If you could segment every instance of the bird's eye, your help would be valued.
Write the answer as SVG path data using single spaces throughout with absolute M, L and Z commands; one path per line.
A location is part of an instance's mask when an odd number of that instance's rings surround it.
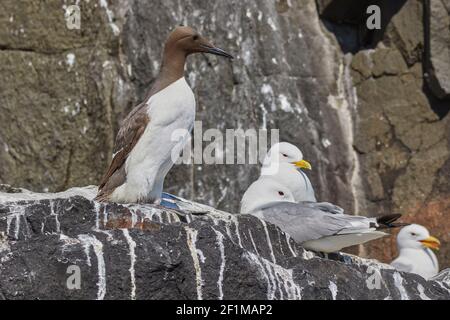
M 413 232 L 409 233 L 413 236 L 416 236 L 417 234 Z
M 282 155 L 285 157 L 289 157 L 287 155 L 283 153 Z
M 198 35 L 194 35 L 193 38 L 194 41 L 198 39 L 200 37 Z
M 280 191 L 278 191 L 278 193 L 280 196 L 284 196 L 284 192 Z

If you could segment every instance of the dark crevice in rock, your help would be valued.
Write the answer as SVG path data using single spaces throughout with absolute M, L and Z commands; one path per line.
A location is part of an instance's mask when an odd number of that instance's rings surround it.
M 390 20 L 403 6 L 408 0 L 356 0 L 352 1 L 344 0 L 336 0 L 332 1 L 316 0 L 318 6 L 320 18 L 322 19 L 327 29 L 335 35 L 342 50 L 345 54 L 349 52 L 354 54 L 361 50 L 375 48 L 383 38 Z M 381 15 L 381 29 L 368 29 L 366 23 L 369 16 L 366 12 L 369 5 L 376 5 L 380 7 Z
M 7 45 L 0 45 L 0 51 L 10 51 L 25 52 L 29 52 L 45 54 L 53 54 L 57 52 L 50 51 L 52 52 L 38 51 L 34 48 L 20 47 L 11 47 Z
M 40 55 L 48 56 L 57 55 L 62 55 L 71 52 L 76 52 L 77 50 L 88 49 L 93 49 L 93 47 L 91 46 L 75 46 L 71 48 L 64 49 L 58 50 L 54 49 L 48 50 L 40 50 L 35 48 L 27 47 L 12 47 L 8 45 L 4 45 L 0 44 L 0 51 L 10 52 L 25 53 L 32 53 Z
M 441 99 L 437 98 L 435 94 L 432 91 L 429 81 L 425 81 L 423 86 L 422 87 L 423 93 L 424 93 L 433 112 L 438 116 L 440 120 L 444 119 L 447 114 L 449 113 L 450 109 L 450 98 Z M 430 77 L 426 76 L 426 71 L 424 67 L 424 78 L 427 79 Z
M 396 74 L 392 73 L 388 73 L 384 72 L 378 75 L 375 75 L 371 74 L 370 76 L 366 77 L 363 76 L 359 70 L 353 70 L 356 72 L 360 75 L 361 75 L 361 81 L 355 84 L 355 87 L 357 87 L 364 81 L 373 79 L 374 80 L 386 77 L 397 78 L 401 77 L 401 76 L 409 74 L 408 72 L 400 73 Z
M 33 222 L 28 215 L 25 215 L 24 218 L 25 223 L 27 227 L 27 232 L 28 236 L 32 237 L 32 236 L 40 233 L 35 227 L 35 226 Z M 31 229 L 31 233 L 30 235 L 30 231 Z

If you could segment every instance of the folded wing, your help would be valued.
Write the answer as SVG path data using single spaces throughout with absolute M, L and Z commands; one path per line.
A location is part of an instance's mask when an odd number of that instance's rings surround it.
M 126 180 L 125 164 L 127 157 L 142 135 L 150 121 L 145 108 L 141 105 L 139 105 L 125 118 L 117 135 L 114 148 L 114 155 L 110 165 L 107 171 L 104 175 L 100 183 L 96 200 L 101 201 L 106 201 L 109 194 L 114 191 L 114 189 L 123 184 Z
M 311 250 L 327 252 L 334 252 L 346 247 L 359 244 L 387 235 L 377 230 L 378 224 L 376 219 L 359 216 L 354 216 L 343 214 L 336 214 L 332 213 L 328 210 L 323 210 L 318 206 L 313 206 L 309 203 L 290 203 L 286 202 L 277 204 L 260 210 L 258 215 L 265 220 L 278 226 L 292 237 L 296 242 L 301 244 L 306 248 Z

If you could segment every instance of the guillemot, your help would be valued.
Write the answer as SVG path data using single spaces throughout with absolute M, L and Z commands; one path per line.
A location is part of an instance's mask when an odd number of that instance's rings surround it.
M 208 53 L 232 59 L 231 55 L 223 50 L 214 46 L 206 39 L 190 27 L 182 26 L 175 28 L 170 34 L 165 44 L 160 72 L 144 101 L 133 109 L 123 121 L 116 137 L 112 162 L 100 183 L 96 200 L 123 203 L 145 202 L 160 204 L 164 178 L 174 163 L 173 155 L 179 155 L 189 137 L 189 133 L 193 128 L 196 104 L 194 94 L 184 78 L 184 67 L 187 56 L 193 53 Z M 187 132 L 181 139 L 175 140 L 172 136 L 174 132 L 183 132 Z

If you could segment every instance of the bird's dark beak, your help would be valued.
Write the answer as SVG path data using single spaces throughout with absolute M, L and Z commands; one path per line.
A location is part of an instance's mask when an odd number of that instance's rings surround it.
M 201 45 L 201 46 L 204 51 L 204 52 L 216 55 L 225 57 L 231 59 L 235 58 L 232 55 L 221 49 L 211 45 Z

